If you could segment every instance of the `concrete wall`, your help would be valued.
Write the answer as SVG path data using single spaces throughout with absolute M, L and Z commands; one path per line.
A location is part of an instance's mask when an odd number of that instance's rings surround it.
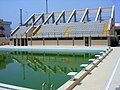
M 104 45 L 108 46 L 108 40 L 91 40 L 91 46 L 96 45 Z
M 0 40 L 0 45 L 8 45 L 10 41 L 9 38 L 1 37 Z
M 45 45 L 57 45 L 57 40 L 45 40 Z
M 74 40 L 74 45 L 83 45 L 84 46 L 85 45 L 85 41 L 83 40 Z
M 31 40 L 28 40 L 28 46 L 31 46 Z
M 59 40 L 59 45 L 73 45 L 73 40 Z
M 43 40 L 32 40 L 32 45 L 43 45 Z
M 85 46 L 85 39 L 81 40 L 83 39 L 79 40 L 48 40 L 36 39 L 38 40 L 35 39 L 33 40 L 32 41 L 32 45 L 67 45 L 74 46 L 72 45 L 77 46 Z M 109 44 L 108 39 L 99 39 L 101 40 L 97 39 L 95 40 L 89 39 L 89 46 L 100 45 L 103 45 L 108 46 Z M 29 46 L 31 46 L 31 39 L 30 39 L 27 41 Z M 10 44 L 13 45 L 14 45 L 14 41 L 11 41 Z M 18 40 L 16 40 L 16 45 L 18 45 Z M 19 42 L 21 43 L 21 41 Z M 2 41 L 1 40 L 1 42 L 2 42 Z M 91 42 L 91 45 L 90 44 Z M 22 44 L 20 44 L 20 45 L 21 45 Z
M 12 38 L 9 43 L 10 45 L 14 45 L 14 40 Z

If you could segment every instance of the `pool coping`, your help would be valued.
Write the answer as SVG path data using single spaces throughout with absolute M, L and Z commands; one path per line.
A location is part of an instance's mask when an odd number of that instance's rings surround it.
M 8 84 L 2 83 L 0 83 L 0 89 L 4 89 L 13 90 L 35 90 L 33 89 L 28 88 L 17 86 Z
M 0 46 L 0 49 L 10 49 L 10 50 L 14 49 L 12 50 L 17 49 L 15 50 L 19 49 L 17 50 L 24 49 L 28 49 L 26 50 L 31 49 L 36 49 L 34 50 L 39 49 L 46 49 L 44 50 L 48 49 L 49 50 L 50 49 L 55 50 L 53 49 L 67 50 L 102 50 L 106 49 L 107 46 L 90 46 L 92 47 L 84 46 L 53 46 L 55 45 L 47 46 L 41 46 L 35 45 L 37 46 L 33 45 L 35 46 L 16 46 L 10 45 L 6 45 L 4 46 Z

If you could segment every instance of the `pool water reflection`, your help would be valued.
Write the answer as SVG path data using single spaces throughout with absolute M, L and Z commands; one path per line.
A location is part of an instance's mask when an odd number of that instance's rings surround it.
M 52 84 L 53 86 L 53 88 L 56 89 L 66 82 L 69 78 L 67 75 L 68 72 L 78 72 L 81 70 L 80 65 L 81 64 L 89 64 L 89 58 L 95 58 L 95 54 L 98 54 L 96 53 L 58 53 L 59 52 L 55 53 L 38 52 L 14 51 L 0 51 L 0 83 L 4 83 L 14 85 L 30 88 L 38 90 L 41 90 L 42 88 L 42 84 L 45 83 L 46 83 L 46 89 L 49 90 Z

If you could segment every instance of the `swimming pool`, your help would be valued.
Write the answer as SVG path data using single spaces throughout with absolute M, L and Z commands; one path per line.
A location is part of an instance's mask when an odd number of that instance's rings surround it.
M 95 54 L 97 54 L 101 51 L 97 50 L 97 51 L 95 50 L 91 52 L 92 51 L 87 50 L 87 52 L 75 50 L 67 50 L 69 51 L 63 50 L 62 49 L 59 51 L 54 49 L 53 51 L 51 50 L 50 52 L 50 49 L 45 51 L 43 50 L 41 51 L 37 50 L 39 51 L 28 50 L 28 51 L 24 49 L 25 50 L 19 49 L 21 50 L 16 51 L 16 49 L 12 50 L 4 50 L 6 49 L 0 51 L 0 82 L 3 83 L 20 86 L 34 89 L 39 90 L 42 88 L 43 83 L 45 83 L 45 87 L 49 90 L 52 85 L 54 86 L 52 87 L 56 89 L 59 87 L 63 84 L 70 79 L 67 75 L 68 72 L 78 72 L 81 70 L 80 65 L 81 64 L 87 64 L 91 63 L 87 60 L 90 58 L 95 58 Z M 71 51 L 73 52 L 70 52 Z

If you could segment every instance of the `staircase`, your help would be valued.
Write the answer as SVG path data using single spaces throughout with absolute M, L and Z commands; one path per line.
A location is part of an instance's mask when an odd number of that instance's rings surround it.
M 72 28 L 70 27 L 68 27 L 68 28 L 64 34 L 64 36 L 69 36 L 69 34 Z
M 108 24 L 104 24 L 104 27 L 103 36 L 107 36 L 108 32 Z

